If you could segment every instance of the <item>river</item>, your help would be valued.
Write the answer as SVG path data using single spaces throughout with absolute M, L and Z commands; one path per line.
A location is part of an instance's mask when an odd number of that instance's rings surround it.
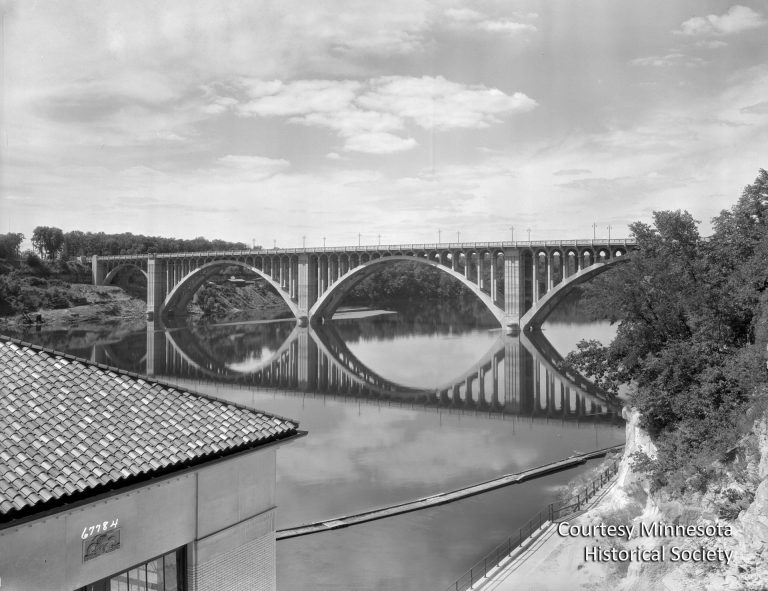
M 218 323 L 191 322 L 164 332 L 153 327 L 117 326 L 104 331 L 30 332 L 23 338 L 91 359 L 178 382 L 244 404 L 298 420 L 308 436 L 280 449 L 278 456 L 278 529 L 414 499 L 530 468 L 571 455 L 623 442 L 623 427 L 615 412 L 585 386 L 564 379 L 550 366 L 557 353 L 566 354 L 580 338 L 610 339 L 612 328 L 605 322 L 586 322 L 573 301 L 545 324 L 538 342 L 502 334 L 486 315 L 474 315 L 437 305 L 395 314 L 349 314 L 325 327 L 298 329 L 292 321 Z M 443 590 L 475 562 L 524 523 L 526 519 L 556 497 L 558 487 L 580 472 L 582 467 L 438 507 L 336 531 L 278 542 L 278 590 L 331 589 L 335 590 Z

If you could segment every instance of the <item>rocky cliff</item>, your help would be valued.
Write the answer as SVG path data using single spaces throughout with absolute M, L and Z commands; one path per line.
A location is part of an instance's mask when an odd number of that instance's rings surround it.
M 646 477 L 632 470 L 632 455 L 640 450 L 652 458 L 655 450 L 650 438 L 639 426 L 637 412 L 627 411 L 627 442 L 616 485 L 595 508 L 572 521 L 581 525 L 622 524 L 633 527 L 634 534 L 631 539 L 604 536 L 591 539 L 568 539 L 567 544 L 579 546 L 579 552 L 594 545 L 607 550 L 625 551 L 631 558 L 627 560 L 585 561 L 571 588 L 614 588 L 620 591 L 748 590 L 753 591 L 768 589 L 768 432 L 768 418 L 764 415 L 754 423 L 754 428 L 742 438 L 741 444 L 730 463 L 720 465 L 721 477 L 703 493 L 675 496 L 668 493 L 652 492 Z

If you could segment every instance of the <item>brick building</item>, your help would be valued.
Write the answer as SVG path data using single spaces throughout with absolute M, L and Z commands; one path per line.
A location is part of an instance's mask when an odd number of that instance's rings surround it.
M 148 380 L 138 376 L 0 337 L 0 591 L 201 591 L 272 590 L 276 589 L 275 526 L 276 450 L 280 445 L 302 435 L 294 421 Z

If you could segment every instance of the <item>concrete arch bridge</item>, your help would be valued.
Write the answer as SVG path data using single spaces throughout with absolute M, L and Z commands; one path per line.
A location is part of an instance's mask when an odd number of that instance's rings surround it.
M 458 280 L 480 299 L 503 327 L 524 328 L 537 326 L 545 315 L 573 285 L 586 281 L 615 263 L 625 259 L 636 243 L 626 240 L 565 240 L 556 241 L 418 244 L 310 249 L 285 249 L 105 256 L 92 256 L 92 270 L 94 285 L 109 284 L 124 268 L 137 267 L 147 276 L 147 316 L 152 320 L 182 312 L 199 287 L 224 266 L 237 266 L 249 269 L 262 278 L 277 291 L 298 321 L 317 323 L 329 318 L 347 293 L 368 276 L 395 262 L 408 261 L 431 266 Z

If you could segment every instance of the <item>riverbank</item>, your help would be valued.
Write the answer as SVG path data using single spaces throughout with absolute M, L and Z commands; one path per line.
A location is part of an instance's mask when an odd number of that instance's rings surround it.
M 548 526 L 529 544 L 529 549 L 504 565 L 487 580 L 472 588 L 487 591 L 550 591 L 611 588 L 617 591 L 684 591 L 693 588 L 709 591 L 758 591 L 768 588 L 768 567 L 766 563 L 768 538 L 768 424 L 765 419 L 758 421 L 753 435 L 758 444 L 756 452 L 747 461 L 759 480 L 753 500 L 747 503 L 736 519 L 725 519 L 722 505 L 718 505 L 717 496 L 727 482 L 698 496 L 689 495 L 681 498 L 666 497 L 651 491 L 646 479 L 632 470 L 632 453 L 641 452 L 654 456 L 655 449 L 647 434 L 638 427 L 638 413 L 627 414 L 627 441 L 616 482 L 593 507 L 582 514 Z M 729 490 L 737 491 L 732 482 Z
M 397 314 L 397 312 L 393 310 L 379 309 L 363 307 L 341 307 L 334 312 L 333 316 L 333 320 L 338 320 L 359 319 L 384 315 Z
M 62 293 L 65 302 L 77 302 L 77 305 L 63 306 L 59 308 L 42 308 L 26 314 L 17 314 L 0 317 L 0 332 L 14 336 L 30 330 L 66 330 L 73 327 L 84 329 L 102 329 L 106 326 L 133 320 L 144 320 L 146 312 L 146 304 L 143 300 L 133 297 L 117 286 L 96 286 L 88 284 L 63 283 L 56 288 Z

